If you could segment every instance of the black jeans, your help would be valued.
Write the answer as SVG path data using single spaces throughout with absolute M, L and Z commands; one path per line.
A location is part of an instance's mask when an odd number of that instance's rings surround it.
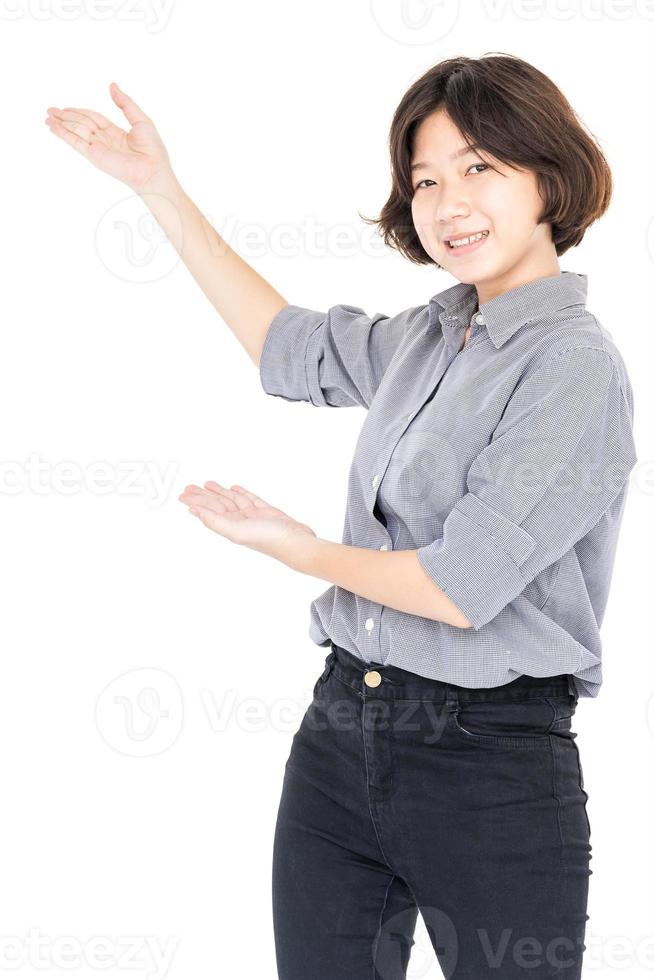
M 446 980 L 580 980 L 583 957 L 591 845 L 582 770 L 571 722 L 578 700 L 570 675 L 541 678 L 523 676 L 499 688 L 471 689 L 432 680 L 393 666 L 369 665 L 333 643 L 309 707 L 294 738 L 285 771 L 274 837 L 272 891 L 277 970 L 280 980 L 405 980 L 419 910 Z

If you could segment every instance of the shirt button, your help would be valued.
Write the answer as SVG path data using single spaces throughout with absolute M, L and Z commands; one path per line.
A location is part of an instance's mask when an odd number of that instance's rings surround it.
M 374 688 L 378 687 L 382 683 L 382 678 L 379 672 L 375 670 L 365 672 L 364 679 L 366 685 Z
M 372 484 L 373 488 L 377 486 L 379 481 L 379 474 L 375 474 L 372 479 Z
M 384 551 L 388 550 L 388 545 L 386 544 L 382 544 L 379 549 L 379 550 Z
M 482 313 L 478 313 L 475 317 L 476 322 L 481 325 L 485 323 L 485 321 L 484 317 Z
M 407 416 L 407 420 L 410 421 L 413 417 L 415 415 L 415 411 L 411 411 Z
M 365 628 L 369 631 L 373 630 L 374 625 L 374 621 L 372 618 L 368 618 L 365 623 Z

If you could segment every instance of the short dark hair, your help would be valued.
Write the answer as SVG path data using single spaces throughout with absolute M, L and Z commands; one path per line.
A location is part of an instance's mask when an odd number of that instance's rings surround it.
M 360 216 L 364 222 L 378 225 L 384 242 L 418 264 L 437 264 L 421 245 L 412 218 L 411 203 L 414 192 L 410 167 L 417 124 L 437 110 L 445 110 L 468 144 L 478 146 L 506 165 L 534 172 L 543 207 L 538 223 L 551 222 L 552 238 L 558 257 L 581 242 L 587 228 L 607 211 L 612 191 L 611 170 L 593 135 L 587 130 L 561 91 L 544 73 L 518 57 L 502 53 L 488 53 L 479 58 L 460 56 L 438 62 L 420 77 L 404 94 L 393 116 L 389 137 L 392 183 L 390 195 L 377 219 Z

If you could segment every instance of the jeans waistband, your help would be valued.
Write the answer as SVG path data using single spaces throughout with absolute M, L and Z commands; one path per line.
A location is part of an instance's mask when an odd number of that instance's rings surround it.
M 504 685 L 487 688 L 473 688 L 456 685 L 419 675 L 396 666 L 387 664 L 367 663 L 347 650 L 331 642 L 331 651 L 327 657 L 323 678 L 333 674 L 346 684 L 362 695 L 388 699 L 426 700 L 454 704 L 465 701 L 492 701 L 523 700 L 532 697 L 569 697 L 576 702 L 577 695 L 572 676 L 567 674 L 544 677 L 535 677 L 523 675 Z M 366 675 L 374 671 L 380 676 L 368 677 L 372 684 L 366 682 Z

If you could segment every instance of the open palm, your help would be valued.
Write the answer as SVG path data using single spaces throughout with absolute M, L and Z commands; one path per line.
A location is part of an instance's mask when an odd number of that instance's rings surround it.
M 315 532 L 305 523 L 299 522 L 253 493 L 237 484 L 227 488 L 214 481 L 205 481 L 204 487 L 190 483 L 177 498 L 189 507 L 190 512 L 199 518 L 205 526 L 234 543 L 239 544 L 281 560 L 290 541 L 298 535 L 316 537 Z
M 62 109 L 50 107 L 45 121 L 53 133 L 65 141 L 89 160 L 94 166 L 125 183 L 137 192 L 154 186 L 159 178 L 170 173 L 171 167 L 167 151 L 152 121 L 128 95 L 113 81 L 110 86 L 111 97 L 124 114 L 130 125 L 129 131 L 125 131 L 101 114 L 92 110 L 68 107 Z

